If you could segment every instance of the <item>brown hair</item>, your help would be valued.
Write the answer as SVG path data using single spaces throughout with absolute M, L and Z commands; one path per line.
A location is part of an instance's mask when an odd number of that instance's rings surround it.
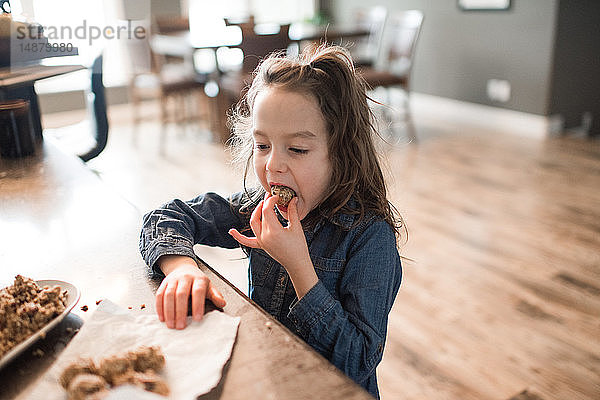
M 401 217 L 395 208 L 387 199 L 387 190 L 372 138 L 377 134 L 374 124 L 374 116 L 367 102 L 366 85 L 355 71 L 353 62 L 347 50 L 342 47 L 322 45 L 309 48 L 294 60 L 279 53 L 269 56 L 257 67 L 252 84 L 229 118 L 233 133 L 230 144 L 237 162 L 244 164 L 244 189 L 252 158 L 253 145 L 252 130 L 252 111 L 258 92 L 269 87 L 277 87 L 310 95 L 316 99 L 324 117 L 329 134 L 328 151 L 332 167 L 332 175 L 330 189 L 323 201 L 315 208 L 316 216 L 330 218 L 339 211 L 350 214 L 359 215 L 357 222 L 361 221 L 367 213 L 373 213 L 380 216 L 391 226 L 399 237 L 401 228 L 406 231 Z M 356 199 L 359 208 L 351 208 L 348 201 L 352 198 Z

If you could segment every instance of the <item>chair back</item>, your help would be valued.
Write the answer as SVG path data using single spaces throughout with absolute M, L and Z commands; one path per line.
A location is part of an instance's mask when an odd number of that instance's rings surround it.
M 107 115 L 107 106 L 105 94 L 105 87 L 103 83 L 103 56 L 101 53 L 94 61 L 90 68 L 91 80 L 91 87 L 87 94 L 87 106 L 90 119 L 93 124 L 92 128 L 95 145 L 84 153 L 78 156 L 85 162 L 86 162 L 98 156 L 103 151 L 106 146 L 108 138 L 109 126 Z
M 388 21 L 386 29 L 386 34 L 389 41 L 387 49 L 387 56 L 385 60 L 385 69 L 397 75 L 405 75 L 409 73 L 413 63 L 414 54 L 424 18 L 423 12 L 417 10 L 408 10 L 399 12 L 391 15 Z
M 156 16 L 154 19 L 154 27 L 157 34 L 171 34 L 175 33 L 186 32 L 190 30 L 189 18 L 184 16 L 170 16 Z
M 146 31 L 146 35 L 142 38 L 126 38 L 123 40 L 125 49 L 129 63 L 130 74 L 133 79 L 137 76 L 152 73 L 159 73 L 164 62 L 156 53 L 152 51 L 150 40 L 150 35 L 152 31 L 150 21 L 134 21 L 133 23 L 144 28 Z
M 263 58 L 276 51 L 286 51 L 291 42 L 289 35 L 290 24 L 279 26 L 279 31 L 272 33 L 258 33 L 253 29 L 242 29 L 242 41 L 239 46 L 243 53 L 242 72 L 247 73 L 253 72 Z
M 387 8 L 383 6 L 375 6 L 366 10 L 358 10 L 355 16 L 355 23 L 358 28 L 368 31 L 369 35 L 364 39 L 357 39 L 355 47 L 350 49 L 356 62 L 360 63 L 364 62 L 370 65 L 376 62 L 380 54 L 386 21 L 388 14 Z

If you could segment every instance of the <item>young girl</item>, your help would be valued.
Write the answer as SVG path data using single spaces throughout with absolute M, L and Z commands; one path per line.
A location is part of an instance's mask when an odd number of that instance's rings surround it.
M 175 200 L 145 216 L 140 245 L 142 255 L 155 274 L 165 276 L 156 294 L 156 307 L 159 318 L 170 328 L 184 329 L 190 295 L 193 319 L 202 319 L 205 297 L 222 308 L 226 301 L 197 267 L 192 246 L 197 243 L 228 248 L 242 247 L 249 258 L 250 297 L 374 396 L 378 397 L 376 367 L 382 358 L 386 336 L 388 316 L 401 282 L 401 265 L 396 243 L 401 221 L 386 197 L 386 188 L 372 139 L 375 132 L 364 84 L 357 75 L 347 51 L 340 47 L 321 47 L 305 52 L 297 61 L 276 54 L 264 60 L 258 68 L 252 84 L 233 117 L 233 148 L 245 163 L 244 190 L 226 199 L 214 193 L 207 193 L 187 202 Z M 295 195 L 287 206 L 277 204 L 280 196 L 270 194 L 274 186 L 291 188 Z M 252 162 L 260 187 L 246 190 L 246 178 Z

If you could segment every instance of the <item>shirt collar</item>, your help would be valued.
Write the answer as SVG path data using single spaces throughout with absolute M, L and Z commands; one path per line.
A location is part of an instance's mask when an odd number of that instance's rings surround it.
M 316 225 L 314 230 L 315 232 L 322 227 L 323 223 L 326 221 L 339 226 L 346 230 L 350 230 L 355 222 L 357 215 L 355 214 L 351 214 L 341 211 L 339 211 L 331 217 L 326 217 L 321 219 Z M 349 208 L 354 209 L 358 209 L 358 203 L 353 196 L 348 203 Z

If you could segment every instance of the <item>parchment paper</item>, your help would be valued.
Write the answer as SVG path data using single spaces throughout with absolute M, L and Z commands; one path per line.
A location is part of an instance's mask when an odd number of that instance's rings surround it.
M 207 393 L 219 383 L 223 368 L 230 356 L 237 333 L 240 318 L 230 316 L 220 311 L 210 311 L 199 323 L 188 317 L 188 326 L 182 330 L 169 329 L 159 321 L 155 313 L 149 311 L 142 314 L 121 308 L 108 300 L 104 300 L 63 352 L 54 364 L 35 384 L 32 392 L 25 395 L 27 399 L 66 399 L 66 393 L 58 382 L 58 378 L 66 366 L 80 357 L 90 357 L 96 360 L 113 354 L 132 350 L 142 345 L 157 345 L 161 347 L 166 359 L 166 365 L 163 374 L 171 389 L 170 399 L 194 399 L 198 396 Z

